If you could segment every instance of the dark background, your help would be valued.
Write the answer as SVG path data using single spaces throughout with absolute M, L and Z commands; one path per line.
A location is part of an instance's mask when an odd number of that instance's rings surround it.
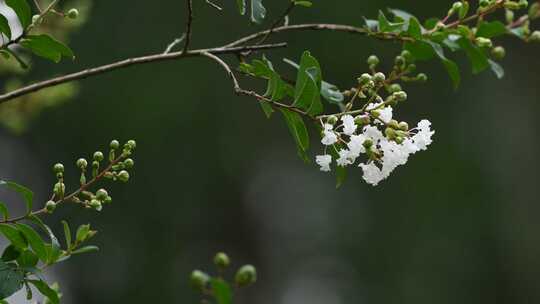
M 46 201 L 54 180 L 49 168 L 57 161 L 64 162 L 75 178 L 74 160 L 106 146 L 110 139 L 137 139 L 136 166 L 129 184 L 110 186 L 115 202 L 98 215 L 72 207 L 63 208 L 46 221 L 54 224 L 67 217 L 74 225 L 89 222 L 101 232 L 94 241 L 102 252 L 79 257 L 56 267 L 69 303 L 196 303 L 200 296 L 190 288 L 186 278 L 194 267 L 212 272 L 211 255 L 222 249 L 230 254 L 236 266 L 251 262 L 259 268 L 259 283 L 241 294 L 238 303 L 328 304 L 351 303 L 514 303 L 535 303 L 540 301 L 539 171 L 538 104 L 539 47 L 511 39 L 504 42 L 509 54 L 503 62 L 508 76 L 499 82 L 489 71 L 473 77 L 465 59 L 458 56 L 463 76 L 463 86 L 454 92 L 441 64 L 433 62 L 418 65 L 431 76 L 428 85 L 408 85 L 409 101 L 397 110 L 398 116 L 412 123 L 428 117 L 436 130 L 435 141 L 428 151 L 418 154 L 375 189 L 363 182 L 358 168 L 341 189 L 335 189 L 333 176 L 320 173 L 314 165 L 305 165 L 296 155 L 294 144 L 282 119 L 278 115 L 267 121 L 254 99 L 234 96 L 229 80 L 219 66 L 203 58 L 140 66 L 85 80 L 78 96 L 65 105 L 45 111 L 26 134 L 16 137 L 2 130 L 4 162 L 13 168 L 4 176 L 36 189 L 38 201 Z M 185 1 L 96 1 L 89 22 L 70 42 L 79 60 L 56 65 L 39 61 L 32 79 L 44 79 L 51 75 L 131 57 L 158 52 L 185 30 Z M 288 41 L 290 48 L 266 53 L 280 70 L 292 76 L 292 69 L 279 61 L 284 57 L 295 59 L 307 48 L 320 60 L 326 79 L 344 88 L 352 85 L 356 77 L 365 71 L 365 57 L 376 52 L 388 65 L 400 49 L 400 45 L 342 33 L 318 32 L 277 34 L 272 41 Z M 317 1 L 312 9 L 297 9 L 291 17 L 291 23 L 322 22 L 361 25 L 363 16 L 376 16 L 378 8 L 393 7 L 413 12 L 422 18 L 444 15 L 451 3 L 447 1 Z M 232 1 L 224 1 L 222 14 L 200 1 L 196 1 L 193 47 L 213 47 L 261 29 L 238 16 Z M 270 21 L 282 12 L 288 1 L 266 1 Z M 241 78 L 243 86 L 264 90 L 264 84 Z M 323 149 L 314 142 L 313 155 Z M 9 153 L 16 147 L 24 152 Z

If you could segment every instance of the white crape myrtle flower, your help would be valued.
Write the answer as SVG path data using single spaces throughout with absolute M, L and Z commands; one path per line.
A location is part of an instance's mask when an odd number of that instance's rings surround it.
M 350 165 L 352 165 L 355 161 L 357 157 L 350 151 L 346 149 L 341 149 L 338 153 L 339 155 L 339 157 L 336 161 L 339 166 L 344 167 Z
M 431 122 L 428 122 L 430 121 L 424 119 L 419 122 L 417 127 L 418 131 L 418 133 L 413 136 L 412 139 L 414 143 L 418 148 L 418 150 L 426 150 L 428 145 L 429 146 L 432 142 L 432 137 L 435 132 L 431 130 L 430 125 L 431 127 Z
M 355 122 L 354 121 L 354 117 L 350 115 L 345 115 L 341 117 L 342 123 L 343 121 L 343 133 L 350 136 L 351 135 L 352 135 L 356 132 L 357 126 Z
M 381 140 L 384 138 L 385 138 L 382 132 L 376 127 L 369 125 L 363 128 L 363 135 L 370 139 L 376 144 Z
M 393 109 L 391 106 L 387 106 L 383 108 L 378 110 L 379 114 L 379 116 L 378 118 L 385 123 L 388 123 L 392 120 L 393 116 Z
M 333 126 L 330 124 L 324 124 L 323 138 L 322 138 L 321 142 L 322 144 L 327 146 L 335 144 L 338 140 L 337 136 L 333 130 Z
M 363 144 L 367 138 L 367 137 L 362 134 L 358 135 L 354 135 L 350 136 L 350 140 L 347 144 L 348 147 L 351 154 L 351 155 L 355 155 L 357 157 L 362 153 L 366 152 L 365 148 Z
M 369 184 L 376 186 L 383 180 L 385 179 L 385 177 L 382 171 L 372 162 L 367 164 L 362 163 L 358 166 L 361 167 L 363 171 L 363 179 Z
M 325 154 L 327 155 L 320 155 L 316 156 L 316 163 L 321 167 L 320 170 L 324 172 L 328 172 L 331 171 L 330 166 L 330 165 L 332 161 L 332 157 L 333 156 Z

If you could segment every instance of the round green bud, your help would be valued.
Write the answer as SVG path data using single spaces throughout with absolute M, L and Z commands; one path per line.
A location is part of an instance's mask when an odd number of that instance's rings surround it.
M 124 159 L 123 165 L 124 163 L 125 168 L 131 169 L 134 165 L 134 160 L 130 158 L 129 158 L 125 160 Z
M 404 61 L 408 62 L 412 61 L 413 57 L 409 50 L 404 50 L 401 52 L 401 56 L 406 60 Z
M 518 10 L 522 7 L 521 6 L 519 3 L 512 1 L 505 1 L 503 5 L 504 7 L 505 8 L 509 10 Z
M 418 81 L 422 82 L 426 82 L 428 80 L 428 76 L 424 73 L 419 73 L 416 77 Z
M 131 150 L 135 149 L 136 147 L 136 141 L 134 140 L 129 140 L 126 144 L 127 147 Z
M 529 5 L 528 0 L 521 0 L 517 3 L 519 4 L 521 9 L 527 8 Z
M 528 14 L 530 19 L 532 20 L 538 18 L 540 13 L 540 2 L 535 2 L 530 6 Z
M 363 73 L 358 79 L 359 84 L 364 85 L 371 81 L 372 80 L 372 76 L 370 74 L 366 73 Z
M 400 91 L 392 94 L 392 95 L 397 101 L 401 102 L 407 100 L 407 93 L 404 91 Z
M 338 122 L 338 118 L 334 115 L 333 115 L 329 117 L 328 116 L 327 123 L 329 124 L 334 125 Z
M 59 197 L 63 197 L 65 192 L 65 184 L 61 182 L 59 182 L 55 184 L 53 190 L 54 194 Z
M 230 260 L 227 254 L 226 254 L 222 252 L 218 252 L 214 257 L 213 261 L 216 266 L 220 268 L 225 268 L 229 266 L 230 264 Z
M 387 127 L 385 130 L 385 136 L 389 139 L 394 139 L 396 136 L 395 130 L 393 128 Z
M 380 62 L 379 58 L 375 55 L 372 55 L 368 57 L 367 62 L 369 66 L 373 66 L 373 67 L 377 66 Z
M 368 150 L 373 146 L 373 141 L 371 139 L 367 139 L 363 142 L 363 146 Z
M 409 126 L 407 122 L 400 122 L 398 126 L 399 129 L 403 131 L 407 131 L 409 130 Z
M 71 9 L 67 12 L 66 16 L 71 19 L 77 19 L 79 15 L 79 11 L 77 9 L 73 8 Z
M 452 6 L 452 10 L 455 12 L 458 11 L 462 8 L 463 4 L 460 2 L 454 2 Z
M 110 148 L 113 149 L 118 149 L 120 146 L 120 144 L 118 140 L 112 140 L 110 144 Z
M 481 8 L 482 7 L 485 7 L 489 5 L 490 3 L 490 1 L 488 0 L 480 0 L 479 4 Z
M 62 173 L 64 172 L 64 168 L 63 164 L 59 163 L 58 163 L 54 165 L 53 170 L 56 173 Z
M 507 23 L 512 23 L 514 21 L 515 17 L 515 13 L 511 10 L 506 10 L 505 13 L 505 18 Z
M 78 159 L 76 163 L 77 167 L 81 169 L 85 169 L 88 165 L 88 163 L 86 159 L 82 158 Z
M 96 199 L 92 199 L 89 204 L 92 208 L 97 209 L 98 209 L 102 206 L 100 201 Z
M 101 162 L 104 158 L 104 156 L 102 152 L 98 151 L 96 151 L 93 156 L 93 159 L 96 161 Z
M 481 37 L 477 37 L 475 40 L 475 42 L 479 47 L 490 48 L 493 46 L 492 40 L 488 38 Z
M 396 84 L 393 84 L 389 86 L 388 87 L 388 91 L 389 93 L 393 93 L 398 92 L 402 90 L 402 88 L 400 84 L 394 83 Z
M 371 120 L 369 116 L 367 115 L 360 115 L 355 117 L 354 122 L 358 125 L 366 125 L 370 124 Z
M 38 15 L 33 15 L 32 18 L 32 23 L 34 24 L 38 24 L 36 23 L 40 20 L 40 16 Z
M 210 280 L 210 277 L 205 273 L 199 270 L 195 270 L 191 273 L 190 278 L 191 285 L 198 289 L 204 289 L 208 284 Z
M 529 40 L 529 41 L 534 42 L 540 42 L 540 31 L 535 31 L 530 35 Z
M 257 273 L 255 267 L 251 265 L 243 265 L 237 272 L 235 276 L 235 282 L 238 286 L 242 287 L 250 285 L 256 282 L 257 278 Z
M 385 74 L 381 72 L 378 72 L 374 74 L 373 79 L 375 83 L 381 83 L 385 81 L 386 79 L 386 78 Z
M 405 64 L 406 60 L 405 59 L 403 56 L 397 56 L 395 59 L 395 65 L 399 67 L 401 67 Z
M 109 179 L 113 179 L 115 175 L 113 175 L 115 174 L 111 172 L 107 172 L 104 174 L 104 178 Z
M 399 129 L 399 124 L 397 120 L 392 119 L 388 124 L 388 126 L 394 129 L 395 130 Z
M 118 173 L 118 179 L 123 182 L 127 182 L 128 181 L 130 177 L 129 173 L 125 170 L 123 170 Z
M 403 138 L 405 137 L 398 136 L 394 139 L 396 143 L 401 144 L 403 143 L 405 139 Z
M 415 71 L 417 67 L 416 64 L 411 64 L 407 67 L 407 71 L 412 72 L 414 72 Z
M 45 207 L 45 208 L 48 213 L 52 213 L 56 208 L 57 203 L 51 200 L 50 200 L 46 202 Z
M 491 55 L 496 59 L 500 60 L 504 58 L 506 54 L 505 48 L 501 46 L 497 46 L 491 50 Z
M 104 189 L 99 189 L 96 193 L 96 199 L 100 201 L 104 201 L 108 196 L 108 192 Z
M 111 196 L 107 196 L 103 201 L 104 204 L 108 204 L 112 203 L 112 198 Z

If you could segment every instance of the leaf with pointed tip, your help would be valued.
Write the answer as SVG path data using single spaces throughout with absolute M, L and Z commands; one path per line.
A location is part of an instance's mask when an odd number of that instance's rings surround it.
M 8 39 L 10 40 L 12 36 L 11 29 L 9 25 L 9 23 L 6 17 L 5 16 L 0 14 L 0 33 L 1 33 L 5 34 Z
M 246 0 L 236 0 L 239 12 L 241 15 L 245 15 L 246 11 Z
M 12 8 L 15 13 L 17 16 L 23 28 L 26 29 L 31 23 L 32 19 L 32 15 L 31 8 L 26 0 L 5 0 L 6 5 Z
M 0 224 L 0 233 L 1 233 L 10 241 L 12 245 L 19 249 L 23 249 L 27 248 L 28 244 L 27 241 L 21 232 L 11 225 L 7 224 Z
M 45 246 L 45 243 L 41 237 L 33 228 L 29 226 L 24 224 L 19 223 L 15 225 L 17 228 L 25 237 L 33 250 L 39 258 L 39 259 L 45 263 L 47 262 L 48 254 L 47 250 Z
M 56 63 L 60 62 L 62 57 L 66 57 L 72 59 L 76 58 L 75 57 L 72 50 L 68 47 L 62 43 L 47 35 L 29 35 L 25 36 L 25 38 L 21 40 L 20 45 L 32 51 L 36 55 L 50 60 Z
M 212 280 L 211 278 L 211 285 L 214 296 L 218 304 L 232 304 L 233 296 L 233 294 L 231 288 L 227 282 L 222 279 L 217 278 L 213 278 Z
M 3 202 L 0 202 L 0 214 L 1 214 L 3 219 L 6 220 L 9 218 L 9 212 L 6 206 Z
M 309 162 L 309 158 L 308 158 L 306 153 L 309 148 L 309 135 L 307 129 L 303 120 L 301 116 L 297 113 L 287 109 L 280 109 L 284 117 L 291 134 L 293 137 L 296 143 L 298 154 L 304 161 Z
M 32 209 L 33 199 L 33 192 L 29 189 L 23 186 L 13 182 L 9 181 L 0 180 L 0 186 L 4 185 L 22 195 L 25 201 L 27 209 L 27 213 L 30 213 Z
M 459 38 L 458 43 L 465 52 L 471 63 L 472 67 L 473 74 L 477 74 L 483 71 L 489 67 L 488 58 L 482 49 L 479 48 L 475 45 L 467 38 L 464 37 L 460 39 Z
M 10 296 L 19 290 L 23 287 L 24 278 L 21 272 L 17 271 L 12 263 L 6 263 L 0 260 L 0 299 L 4 299 Z
M 479 26 L 476 32 L 476 36 L 479 37 L 492 38 L 500 36 L 505 34 L 509 32 L 507 28 L 503 23 L 499 21 L 495 21 L 491 22 L 483 21 Z
M 258 24 L 262 23 L 266 16 L 266 9 L 263 5 L 261 0 L 251 0 L 251 21 Z
M 496 62 L 490 59 L 488 60 L 491 70 L 494 72 L 498 79 L 502 79 L 504 77 L 505 73 L 504 68 Z
M 461 80 L 460 71 L 459 73 L 459 68 L 455 62 L 449 59 L 444 55 L 444 51 L 441 45 L 431 41 L 427 41 L 427 42 L 432 48 L 435 53 L 439 58 L 443 64 L 452 81 L 454 89 L 456 89 L 459 87 Z
M 51 304 L 57 304 L 60 302 L 58 292 L 51 288 L 48 284 L 41 280 L 28 280 L 28 282 L 34 285 L 40 292 L 43 295 L 49 300 Z

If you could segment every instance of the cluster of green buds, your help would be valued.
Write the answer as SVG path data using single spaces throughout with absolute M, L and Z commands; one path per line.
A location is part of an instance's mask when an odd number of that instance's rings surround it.
M 130 157 L 136 147 L 136 142 L 132 140 L 127 141 L 121 149 L 119 141 L 113 139 L 109 146 L 108 160 L 105 164 L 105 157 L 102 151 L 97 151 L 93 154 L 91 163 L 89 169 L 89 162 L 84 158 L 80 158 L 75 162 L 80 171 L 80 188 L 69 196 L 65 194 L 66 187 L 64 183 L 64 165 L 59 163 L 54 165 L 53 169 L 56 175 L 57 181 L 53 189 L 53 198 L 47 202 L 45 206 L 46 211 L 50 213 L 54 211 L 58 203 L 63 201 L 67 198 L 88 208 L 101 211 L 104 205 L 112 203 L 112 199 L 107 190 L 102 188 L 94 192 L 87 189 L 101 178 L 109 179 L 115 181 L 127 182 L 130 177 L 128 170 L 134 167 L 134 160 Z M 87 177 L 89 172 L 91 177 Z
M 540 42 L 540 31 L 536 30 L 532 31 L 530 26 L 532 21 L 540 18 L 540 2 L 537 1 L 530 5 L 527 0 L 523 0 L 519 1 L 505 1 L 504 6 L 506 10 L 505 14 L 507 23 L 511 33 L 519 37 L 528 42 Z M 520 16 L 516 16 L 519 10 L 527 9 L 528 7 L 528 12 L 524 13 Z
M 226 270 L 230 267 L 231 263 L 230 259 L 227 254 L 220 252 L 214 256 L 213 262 L 218 271 L 218 275 L 212 276 L 207 273 L 200 270 L 194 270 L 190 276 L 190 281 L 192 286 L 203 294 L 217 299 L 223 297 L 223 295 L 231 295 L 232 298 L 233 288 L 230 286 L 241 287 L 246 287 L 251 285 L 257 281 L 257 273 L 256 268 L 252 265 L 243 265 L 237 270 L 234 276 L 234 281 L 232 282 L 227 281 L 224 277 Z

